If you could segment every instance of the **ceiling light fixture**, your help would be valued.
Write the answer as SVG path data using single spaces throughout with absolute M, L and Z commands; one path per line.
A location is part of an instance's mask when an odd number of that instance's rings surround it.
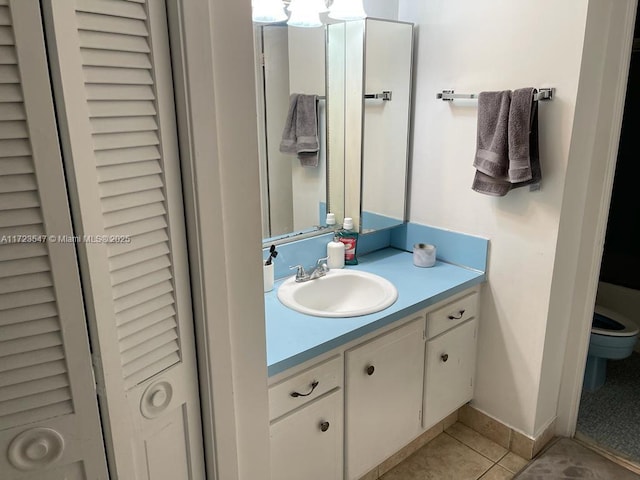
M 355 20 L 367 18 L 367 15 L 364 9 L 362 0 L 334 0 L 329 10 L 329 17 L 333 19 L 344 20 Z
M 329 9 L 326 0 L 292 0 L 284 2 L 280 0 L 252 0 L 253 13 L 252 18 L 255 23 L 278 23 L 286 21 L 289 26 L 310 28 L 321 27 L 323 23 L 320 18 L 320 13 L 329 12 L 328 16 L 333 19 L 348 21 L 362 19 L 367 17 L 362 0 L 333 0 Z M 290 14 L 285 11 L 285 4 L 287 4 L 286 9 Z
M 258 23 L 276 23 L 286 21 L 288 17 L 284 10 L 284 6 L 281 0 L 252 0 L 252 21 Z
M 323 3 L 323 7 L 327 9 L 322 0 L 292 0 L 288 8 L 291 13 L 290 17 L 287 23 L 290 26 L 310 28 L 316 27 L 320 27 L 324 24 L 320 21 L 318 6 L 319 8 L 319 3 Z

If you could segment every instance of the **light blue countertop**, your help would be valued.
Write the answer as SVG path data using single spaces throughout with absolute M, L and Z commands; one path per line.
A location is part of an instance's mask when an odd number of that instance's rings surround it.
M 360 265 L 344 267 L 370 272 L 381 276 L 392 282 L 398 290 L 398 299 L 394 304 L 382 311 L 363 316 L 347 318 L 329 318 L 312 316 L 299 313 L 282 305 L 277 298 L 277 290 L 285 279 L 276 280 L 273 291 L 265 293 L 265 307 L 268 375 L 273 376 L 400 319 L 404 318 L 446 298 L 485 281 L 485 273 L 467 268 L 437 261 L 435 266 L 428 268 L 414 267 L 412 253 L 392 248 L 386 248 L 358 258 Z

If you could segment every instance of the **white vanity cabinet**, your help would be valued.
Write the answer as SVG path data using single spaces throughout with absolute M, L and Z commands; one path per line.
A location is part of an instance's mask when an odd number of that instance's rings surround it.
M 270 423 L 271 476 L 272 480 L 343 480 L 343 406 L 342 373 L 343 365 L 341 356 L 336 356 L 294 375 L 270 387 L 269 391 Z
M 271 479 L 276 480 L 357 480 L 472 398 L 475 367 L 479 288 L 474 288 L 428 308 L 326 353 L 315 362 L 311 361 L 273 377 L 269 390 L 271 453 Z
M 345 352 L 345 401 L 346 479 L 356 480 L 415 438 L 421 433 L 421 420 L 424 354 L 424 315 L 404 325 Z
M 429 428 L 470 400 L 473 395 L 473 378 L 475 371 L 477 324 L 477 300 L 478 294 L 475 292 L 427 314 L 427 343 L 426 350 L 423 428 Z

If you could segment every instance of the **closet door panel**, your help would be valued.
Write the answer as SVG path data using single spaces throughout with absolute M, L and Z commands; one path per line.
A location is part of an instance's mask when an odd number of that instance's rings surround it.
M 0 470 L 3 480 L 42 479 L 108 479 L 107 474 L 74 242 L 58 241 L 73 237 L 51 94 L 39 5 L 37 0 L 0 1 Z
M 122 0 L 46 0 L 45 22 L 56 65 L 53 76 L 65 162 L 72 179 L 70 189 L 75 225 L 85 240 L 79 244 L 82 278 L 87 295 L 89 326 L 96 352 L 95 359 L 103 409 L 111 475 L 121 479 L 199 479 L 204 477 L 202 442 L 194 337 L 187 264 L 184 222 L 165 5 L 162 0 L 134 2 Z

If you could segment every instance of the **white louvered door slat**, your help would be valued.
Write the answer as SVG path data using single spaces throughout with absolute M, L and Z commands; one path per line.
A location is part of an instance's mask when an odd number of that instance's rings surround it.
M 149 53 L 150 51 L 148 44 L 143 37 L 126 36 L 102 32 L 88 31 L 79 31 L 80 42 L 81 48 L 90 48 L 110 50 L 115 50 L 127 52 L 136 52 Z
M 87 308 L 93 344 L 103 372 L 98 381 L 104 382 L 101 403 L 107 413 L 105 424 L 111 475 L 122 480 L 203 480 L 204 470 L 193 325 L 187 267 L 185 232 L 165 5 L 163 0 L 132 2 L 120 0 L 45 0 L 45 14 L 50 44 L 55 45 L 57 69 L 52 78 L 58 97 L 65 100 L 60 119 L 65 162 L 74 180 L 70 187 L 75 224 L 83 235 L 123 235 L 124 241 L 78 244 L 85 289 L 100 295 L 87 296 Z
M 107 473 L 77 265 L 74 245 L 52 242 L 48 236 L 72 236 L 72 231 L 48 75 L 40 10 L 38 0 L 12 0 L 0 3 L 0 164 L 0 475 L 3 480 L 108 479 Z
M 25 352 L 33 352 L 45 349 L 52 346 L 60 345 L 62 341 L 59 332 L 52 332 L 54 333 L 26 337 L 4 342 L 3 347 L 3 352 L 7 355 L 16 355 Z M 34 373 L 41 376 L 48 366 L 41 369 L 33 369 Z
M 0 121 L 11 120 L 22 120 L 26 118 L 25 115 L 23 105 L 22 103 L 13 103 L 3 103 L 0 107 Z M 7 81 L 13 81 L 13 78 L 8 78 Z M 17 75 L 17 68 L 14 73 Z

